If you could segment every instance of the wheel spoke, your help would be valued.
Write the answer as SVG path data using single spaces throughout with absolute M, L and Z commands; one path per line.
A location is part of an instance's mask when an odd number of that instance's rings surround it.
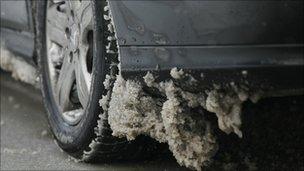
M 67 43 L 65 32 L 66 28 L 68 28 L 69 27 L 67 14 L 63 12 L 61 12 L 58 10 L 58 6 L 62 6 L 67 4 L 63 4 L 58 2 L 56 3 L 51 5 L 48 9 L 47 29 L 47 33 L 50 40 L 57 43 L 64 47 L 65 45 L 66 47 Z
M 62 46 L 62 47 L 67 46 L 67 41 L 65 37 L 65 33 L 64 30 L 61 30 L 56 27 L 54 27 L 50 24 L 48 23 L 50 22 L 47 22 L 48 26 L 47 24 L 48 29 L 47 27 L 47 32 L 49 40 L 51 40 L 51 41 L 56 43 Z
M 80 50 L 79 54 L 80 52 L 79 58 L 75 64 L 75 66 L 77 69 L 75 71 L 76 79 L 77 91 L 80 102 L 84 108 L 87 104 L 88 99 L 90 90 L 91 82 L 90 78 L 91 78 L 90 74 L 88 72 L 85 64 L 86 62 L 84 57 L 82 56 L 85 56 L 87 51 L 87 48 L 83 48 L 85 49 Z
M 82 11 L 78 13 L 78 16 L 77 16 L 80 21 L 81 25 L 84 29 L 92 29 L 92 16 L 93 16 L 91 8 L 92 8 L 90 1 L 83 1 L 81 4 L 80 9 L 78 10 Z
M 72 88 L 73 84 L 75 81 L 75 77 L 74 66 L 70 61 L 70 60 L 68 56 L 66 56 L 63 61 L 62 67 L 61 69 L 57 83 L 56 89 L 57 91 L 57 100 L 60 106 L 63 111 L 62 112 L 69 110 L 70 102 L 70 95 Z
M 87 35 L 88 31 L 92 30 L 93 26 L 92 25 L 92 18 L 93 14 L 92 13 L 92 9 L 91 2 L 86 0 L 83 1 L 77 5 L 75 3 L 74 7 L 76 8 L 77 12 L 75 15 L 76 15 L 78 22 L 79 20 L 80 26 L 81 40 L 82 42 L 86 42 L 87 40 Z
M 52 26 L 57 28 L 61 30 L 66 30 L 64 29 L 68 27 L 68 18 L 65 12 L 62 12 L 58 11 L 58 4 L 55 4 L 50 7 L 49 6 L 48 18 L 51 19 L 47 21 L 52 25 Z M 61 6 L 65 5 L 67 4 L 63 4 Z

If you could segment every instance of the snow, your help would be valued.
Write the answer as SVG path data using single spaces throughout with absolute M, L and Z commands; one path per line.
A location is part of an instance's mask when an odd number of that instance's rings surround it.
M 47 130 L 43 130 L 41 133 L 41 136 L 44 137 L 48 134 L 48 131 Z
M 26 62 L 20 57 L 18 57 L 6 49 L 4 45 L 1 44 L 1 50 L 0 63 L 0 67 L 4 70 L 12 73 L 12 77 L 23 82 L 33 85 L 36 87 L 39 87 L 38 78 L 38 73 L 35 67 L 31 65 Z
M 108 90 L 109 90 L 110 86 L 111 76 L 107 74 L 104 82 L 103 83 L 105 89 Z
M 175 87 L 172 81 L 164 82 L 157 84 L 152 82 L 154 79 L 151 73 L 148 73 L 145 77 L 147 84 L 151 86 L 154 85 L 161 91 L 166 94 L 167 99 L 163 102 L 159 99 L 155 99 L 144 92 L 141 84 L 130 80 L 125 80 L 119 75 L 114 85 L 112 96 L 108 111 L 108 120 L 112 130 L 113 130 L 113 136 L 121 137 L 125 137 L 129 140 L 133 140 L 140 134 L 148 135 L 160 142 L 165 142 L 169 144 L 169 147 L 175 157 L 180 164 L 190 168 L 194 168 L 200 170 L 202 166 L 206 164 L 215 153 L 217 149 L 217 144 L 210 128 L 210 123 L 204 119 L 204 113 L 193 113 L 189 110 L 184 110 L 182 104 L 185 99 L 181 99 L 178 95 L 182 92 L 180 88 Z M 188 94 L 188 101 L 192 95 Z M 190 100 L 192 102 L 190 106 L 195 104 Z
M 207 164 L 216 152 L 218 146 L 209 121 L 205 118 L 205 114 L 204 110 L 190 110 L 196 108 L 201 108 L 216 115 L 218 119 L 218 125 L 221 130 L 228 134 L 233 132 L 241 138 L 242 134 L 240 129 L 241 123 L 241 112 L 243 102 L 250 98 L 255 96 L 255 94 L 249 95 L 249 91 L 245 88 L 237 88 L 234 83 L 227 89 L 222 89 L 220 85 L 215 85 L 213 89 L 197 93 L 193 93 L 183 90 L 174 83 L 174 81 L 183 78 L 193 78 L 189 80 L 196 80 L 189 74 L 174 67 L 170 73 L 173 78 L 162 82 L 156 82 L 153 75 L 150 71 L 143 77 L 145 84 L 131 80 L 126 80 L 119 74 L 113 88 L 112 97 L 109 103 L 108 114 L 108 121 L 113 132 L 112 136 L 121 137 L 125 137 L 129 140 L 134 140 L 139 134 L 147 135 L 159 141 L 168 143 L 169 147 L 179 164 L 193 169 L 200 170 Z M 143 86 L 157 89 L 161 94 L 165 96 L 165 100 L 152 96 L 144 91 Z M 186 84 L 195 84 L 195 81 L 190 81 Z
M 175 68 L 171 69 L 170 74 L 174 79 L 181 79 L 184 74 L 183 70 L 182 69 L 178 70 L 175 66 Z

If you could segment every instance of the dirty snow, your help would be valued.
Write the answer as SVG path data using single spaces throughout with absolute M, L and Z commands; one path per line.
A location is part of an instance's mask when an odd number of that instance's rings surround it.
M 160 142 L 165 142 L 169 144 L 169 147 L 179 164 L 183 165 L 190 168 L 194 168 L 200 170 L 202 166 L 206 164 L 216 151 L 217 145 L 215 138 L 212 134 L 209 122 L 205 120 L 202 113 L 194 113 L 190 110 L 184 110 L 182 100 L 178 96 L 181 90 L 174 86 L 173 82 L 166 82 L 159 84 L 159 89 L 166 94 L 167 98 L 163 103 L 161 99 L 153 98 L 144 92 L 141 85 L 135 81 L 125 80 L 120 76 L 118 76 L 113 89 L 112 98 L 110 102 L 108 114 L 109 114 L 109 123 L 113 131 L 113 135 L 119 137 L 127 137 L 128 140 L 133 140 L 140 134 L 148 135 Z M 153 80 L 150 74 L 145 77 L 147 81 Z
M 152 73 L 148 72 L 144 78 L 145 84 L 130 80 L 126 80 L 120 75 L 113 75 L 107 76 L 103 86 L 109 91 L 104 95 L 100 101 L 100 105 L 105 113 L 101 114 L 98 122 L 97 135 L 101 134 L 98 129 L 103 127 L 104 121 L 107 120 L 113 132 L 112 135 L 118 137 L 125 137 L 129 140 L 134 140 L 137 136 L 142 134 L 150 136 L 160 142 L 168 143 L 169 147 L 179 164 L 197 170 L 201 170 L 203 166 L 207 165 L 218 149 L 218 145 L 209 121 L 207 120 L 203 109 L 215 113 L 218 118 L 218 124 L 220 129 L 227 133 L 233 132 L 242 138 L 242 132 L 240 131 L 241 121 L 240 115 L 243 101 L 247 100 L 249 95 L 238 89 L 233 89 L 222 92 L 220 88 L 209 91 L 210 92 L 193 93 L 185 91 L 175 85 L 173 80 L 178 80 L 188 78 L 188 84 L 196 84 L 197 80 L 189 74 L 185 73 L 182 69 L 173 68 L 170 73 L 172 79 L 165 82 L 156 82 Z M 108 30 L 115 35 L 115 27 L 110 10 L 107 6 L 104 10 L 109 11 L 109 15 L 103 16 L 107 20 L 111 20 L 108 26 Z M 154 97 L 144 91 L 143 87 L 148 87 L 158 90 L 165 98 Z M 93 153 L 95 148 L 99 143 L 94 140 L 90 145 L 91 150 L 85 153 L 89 154 Z M 110 41 L 106 48 L 108 53 L 112 53 Z M 118 52 L 118 60 L 120 61 L 120 55 Z M 118 63 L 118 68 L 120 68 L 120 63 Z M 201 77 L 205 77 L 202 72 Z M 113 86 L 113 90 L 108 89 Z M 119 47 L 116 41 L 117 49 Z M 193 110 L 198 108 L 201 110 Z M 247 76 L 247 73 L 242 74 Z
M 181 79 L 184 74 L 183 70 L 182 69 L 178 70 L 175 66 L 175 68 L 171 69 L 170 74 L 174 79 Z
M 242 133 L 240 129 L 241 123 L 241 118 L 240 118 L 242 106 L 242 102 L 237 95 L 233 92 L 225 93 L 221 93 L 215 90 L 213 90 L 207 94 L 206 105 L 206 109 L 211 112 L 215 113 L 218 118 L 218 125 L 221 130 L 228 134 L 232 132 L 236 133 L 239 137 L 242 137 Z
M 157 83 L 152 73 L 149 72 L 143 77 L 145 84 L 130 80 L 125 80 L 118 74 L 113 90 L 108 110 L 108 120 L 113 132 L 113 136 L 121 137 L 125 137 L 129 140 L 134 140 L 138 135 L 142 134 L 150 136 L 160 142 L 168 143 L 169 147 L 179 164 L 194 169 L 199 170 L 208 163 L 217 150 L 217 145 L 216 138 L 213 134 L 209 121 L 205 119 L 204 109 L 210 112 L 215 113 L 218 119 L 218 125 L 221 130 L 228 134 L 233 132 L 242 138 L 242 133 L 240 129 L 241 123 L 241 115 L 242 103 L 250 97 L 245 89 L 237 89 L 234 84 L 230 89 L 225 90 L 218 86 L 211 90 L 199 93 L 193 93 L 183 90 L 174 84 L 174 79 L 178 80 L 185 77 L 193 78 L 189 80 L 190 84 L 196 82 L 190 80 L 195 80 L 191 75 L 184 73 L 184 71 L 173 68 L 170 73 L 173 79 L 163 82 Z M 164 99 L 153 97 L 142 89 L 144 86 L 156 89 L 165 97 Z M 201 110 L 192 110 L 199 108 Z
M 3 46 L 5 45 L 1 45 L 1 46 L 0 67 L 4 70 L 12 73 L 12 77 L 17 80 L 33 85 L 36 87 L 39 87 L 38 80 L 38 75 L 37 70 L 33 66 L 29 64 L 20 57 L 18 57 L 9 51 Z

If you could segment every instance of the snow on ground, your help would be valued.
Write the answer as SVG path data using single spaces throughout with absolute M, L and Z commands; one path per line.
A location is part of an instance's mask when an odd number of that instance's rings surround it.
M 13 53 L 6 49 L 4 45 L 1 45 L 0 65 L 0 68 L 4 70 L 12 73 L 12 77 L 17 80 L 30 84 L 36 87 L 39 87 L 38 74 L 37 69 L 33 66 L 29 64 L 20 57 L 17 56 L 13 54 Z

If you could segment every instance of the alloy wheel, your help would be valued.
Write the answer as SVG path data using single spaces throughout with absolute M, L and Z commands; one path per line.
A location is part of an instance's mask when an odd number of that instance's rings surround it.
M 83 117 L 84 111 L 87 105 L 91 87 L 92 61 L 93 36 L 92 15 L 92 9 L 90 1 L 86 0 L 53 0 L 48 3 L 47 10 L 47 22 L 46 20 L 47 31 L 46 38 L 47 42 L 48 68 L 54 98 L 62 117 L 67 124 L 72 125 L 76 125 L 81 119 Z

